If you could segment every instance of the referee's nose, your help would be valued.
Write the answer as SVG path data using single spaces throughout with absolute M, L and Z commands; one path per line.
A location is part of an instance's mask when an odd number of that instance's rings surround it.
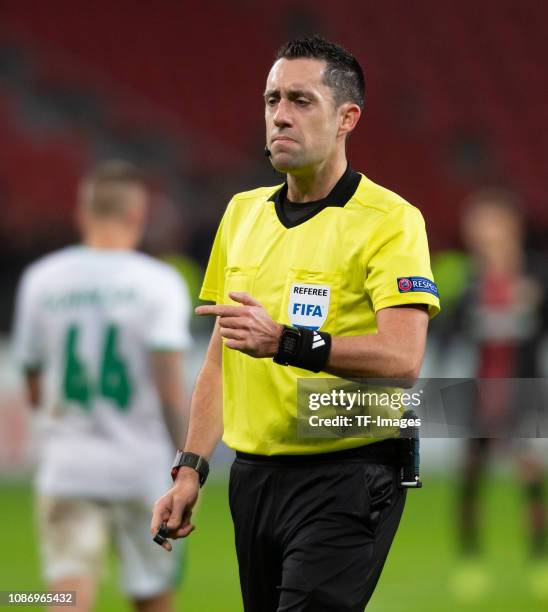
M 289 108 L 290 103 L 282 97 L 277 104 L 276 111 L 273 116 L 273 121 L 276 127 L 288 127 L 292 125 L 292 121 Z

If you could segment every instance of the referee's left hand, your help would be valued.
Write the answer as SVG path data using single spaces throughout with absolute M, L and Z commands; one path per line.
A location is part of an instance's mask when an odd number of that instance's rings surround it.
M 208 315 L 218 316 L 221 336 L 226 339 L 225 346 L 242 352 L 253 357 L 261 358 L 274 356 L 278 349 L 279 340 L 284 326 L 273 320 L 262 305 L 246 292 L 231 292 L 228 297 L 242 305 L 214 305 L 200 306 L 195 309 L 196 314 L 201 316 Z

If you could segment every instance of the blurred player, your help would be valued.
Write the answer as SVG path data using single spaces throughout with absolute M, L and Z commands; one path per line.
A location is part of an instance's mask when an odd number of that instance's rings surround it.
M 545 262 L 525 250 L 523 221 L 514 197 L 505 191 L 486 190 L 473 194 L 469 201 L 463 219 L 463 234 L 466 245 L 472 256 L 473 279 L 461 298 L 452 325 L 452 333 L 467 338 L 475 344 L 478 354 L 477 379 L 534 378 L 542 376 L 540 359 L 542 339 L 548 330 L 548 281 Z M 481 400 L 475 404 L 474 425 L 486 437 L 475 437 L 467 440 L 459 503 L 460 533 L 463 553 L 473 560 L 481 550 L 478 525 L 478 500 L 480 483 L 489 454 L 501 441 L 496 439 L 498 431 L 512 428 L 527 407 L 502 388 L 500 384 L 489 386 L 483 383 Z M 540 440 L 531 439 L 513 443 L 524 488 L 528 511 L 529 548 L 532 559 L 548 561 L 547 522 L 542 458 L 534 447 Z M 543 589 L 548 593 L 548 583 Z
M 131 164 L 114 161 L 101 163 L 80 185 L 77 217 L 84 242 L 44 257 L 26 269 L 19 287 L 16 310 L 15 345 L 16 357 L 24 369 L 32 407 L 43 406 L 37 479 L 37 512 L 43 564 L 50 590 L 76 591 L 76 610 L 84 611 L 92 609 L 107 542 L 113 541 L 120 559 L 123 587 L 138 611 L 169 611 L 180 557 L 172 557 L 151 541 L 148 530 L 150 507 L 165 487 L 174 448 L 183 446 L 187 423 L 186 402 L 182 379 L 182 351 L 191 344 L 187 325 L 190 307 L 187 291 L 177 274 L 170 267 L 134 250 L 142 237 L 147 205 L 147 192 L 144 182 Z

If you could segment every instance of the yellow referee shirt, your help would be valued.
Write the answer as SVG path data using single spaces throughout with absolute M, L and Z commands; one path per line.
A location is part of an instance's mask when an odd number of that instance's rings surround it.
M 428 245 L 423 218 L 420 211 L 395 194 L 348 168 L 317 213 L 295 225 L 284 215 L 282 204 L 287 192 L 287 185 L 260 188 L 235 195 L 228 205 L 215 238 L 200 297 L 221 304 L 233 303 L 227 295 L 232 291 L 245 291 L 261 302 L 273 319 L 286 325 L 303 326 L 328 332 L 334 336 L 351 336 L 376 332 L 375 311 L 391 306 L 420 303 L 428 305 L 431 318 L 439 311 L 439 301 L 430 266 Z M 334 451 L 364 445 L 373 439 L 300 439 L 297 435 L 297 378 L 302 377 L 332 377 L 324 372 L 317 374 L 297 368 L 277 365 L 270 359 L 260 359 L 223 347 L 224 442 L 235 450 L 257 454 L 304 454 Z

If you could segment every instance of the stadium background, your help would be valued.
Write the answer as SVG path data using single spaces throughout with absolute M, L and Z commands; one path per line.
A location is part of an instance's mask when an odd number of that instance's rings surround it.
M 129 159 L 145 169 L 154 188 L 154 204 L 144 247 L 150 253 L 170 259 L 186 277 L 195 295 L 218 220 L 230 194 L 261 184 L 279 183 L 262 154 L 264 143 L 262 90 L 276 47 L 290 37 L 317 32 L 350 48 L 363 64 L 366 77 L 366 109 L 361 124 L 349 142 L 351 164 L 419 206 L 425 217 L 445 304 L 459 291 L 464 261 L 458 232 L 462 198 L 478 187 L 497 184 L 512 188 L 524 198 L 529 248 L 547 251 L 548 203 L 544 184 L 548 159 L 548 82 L 545 76 L 547 5 L 541 1 L 484 0 L 453 3 L 430 0 L 369 2 L 287 1 L 267 5 L 250 0 L 214 1 L 204 4 L 163 0 L 155 4 L 125 0 L 86 2 L 0 1 L 0 255 L 2 263 L 0 378 L 0 590 L 42 588 L 32 521 L 30 480 L 33 458 L 19 378 L 10 360 L 8 345 L 16 283 L 23 267 L 38 256 L 76 240 L 72 214 L 77 179 L 95 160 L 111 157 Z M 455 471 L 461 451 L 459 441 L 429 440 L 424 445 L 425 489 L 411 494 L 398 537 L 370 608 L 374 612 L 462 610 L 533 612 L 548 609 L 528 591 L 524 518 L 521 512 L 521 493 L 514 480 L 511 460 L 498 456 L 484 491 L 486 555 L 494 577 L 493 589 L 481 600 L 450 592 L 447 584 L 456 561 Z M 229 452 L 219 450 L 192 538 L 179 601 L 181 611 L 236 612 L 241 609 L 231 527 L 225 493 Z M 440 365 L 435 358 L 435 328 L 423 375 L 460 376 L 470 375 L 469 346 L 458 346 Z M 98 609 L 123 610 L 114 567 L 107 574 Z M 208 337 L 201 321 L 193 321 L 197 347 L 188 360 L 188 379 L 192 382 Z

